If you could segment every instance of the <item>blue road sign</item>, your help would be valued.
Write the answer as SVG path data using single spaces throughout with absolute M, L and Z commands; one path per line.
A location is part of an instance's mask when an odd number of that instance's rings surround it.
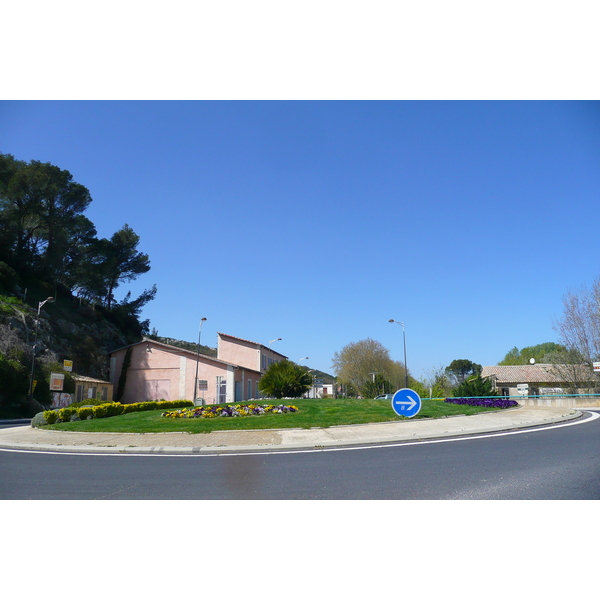
M 400 416 L 408 417 L 410 418 L 415 416 L 421 410 L 421 399 L 418 393 L 413 390 L 406 388 L 404 388 L 397 391 L 394 395 L 391 402 L 393 410 Z

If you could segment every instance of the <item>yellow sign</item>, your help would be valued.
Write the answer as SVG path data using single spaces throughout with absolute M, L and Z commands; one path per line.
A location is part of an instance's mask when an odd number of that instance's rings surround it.
M 64 370 L 68 372 L 72 372 L 73 365 L 73 361 L 69 360 L 64 360 L 63 363 Z

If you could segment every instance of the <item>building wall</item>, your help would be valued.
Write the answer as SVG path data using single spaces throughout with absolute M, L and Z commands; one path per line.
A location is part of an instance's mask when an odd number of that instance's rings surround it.
M 260 344 L 218 333 L 218 357 L 220 360 L 264 373 L 270 364 L 285 359 L 283 355 Z
M 52 392 L 51 408 L 59 408 L 68 406 L 74 402 L 81 402 L 91 398 L 109 402 L 113 402 L 113 387 L 112 383 L 91 378 L 75 377 L 75 382 L 76 386 L 74 395 L 62 392 Z
M 260 351 L 257 344 L 219 334 L 218 337 L 218 358 L 226 362 L 242 366 L 249 369 L 260 370 Z
M 176 348 L 154 344 L 150 341 L 131 346 L 131 360 L 127 373 L 125 392 L 120 401 L 124 403 L 131 403 L 145 401 L 186 399 L 193 400 L 197 366 L 198 380 L 200 384 L 197 393 L 198 403 L 213 404 L 221 402 L 234 402 L 237 381 L 238 401 L 248 400 L 248 380 L 253 393 L 260 374 L 256 371 L 236 367 L 203 355 L 199 355 L 199 361 L 195 354 Z M 111 358 L 111 381 L 117 386 L 127 348 L 114 352 Z

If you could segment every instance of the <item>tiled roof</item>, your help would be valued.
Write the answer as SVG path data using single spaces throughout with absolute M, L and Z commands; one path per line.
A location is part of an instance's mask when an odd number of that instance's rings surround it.
M 507 366 L 503 365 L 491 366 L 483 366 L 481 376 L 486 377 L 495 376 L 497 385 L 505 383 L 560 383 L 564 382 L 564 378 L 557 369 L 555 365 L 549 364 L 535 364 L 531 365 L 515 365 Z M 585 366 L 580 366 L 583 371 Z

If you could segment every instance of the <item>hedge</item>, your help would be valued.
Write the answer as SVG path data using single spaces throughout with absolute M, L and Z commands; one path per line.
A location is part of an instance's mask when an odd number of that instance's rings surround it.
M 153 401 L 141 402 L 130 404 L 122 404 L 118 402 L 112 402 L 101 404 L 94 406 L 70 406 L 55 410 L 47 410 L 43 412 L 43 419 L 38 419 L 32 422 L 32 426 L 65 422 L 76 420 L 84 420 L 94 418 L 103 418 L 135 412 L 151 410 L 165 410 L 182 408 L 195 406 L 193 402 L 189 400 L 184 400 L 166 401 L 162 400 L 160 401 Z

